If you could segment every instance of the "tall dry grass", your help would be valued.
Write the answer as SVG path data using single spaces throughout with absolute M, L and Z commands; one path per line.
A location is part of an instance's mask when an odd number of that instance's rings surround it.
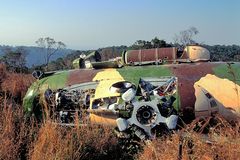
M 32 83 L 34 80 L 34 78 L 29 74 L 23 74 L 8 72 L 6 69 L 5 65 L 1 64 L 0 65 L 0 92 L 2 92 L 6 93 L 9 97 L 19 99 L 17 100 L 21 100 L 24 96 L 28 88 Z
M 159 138 L 144 146 L 144 150 L 137 155 L 130 155 L 125 152 L 115 136 L 111 127 L 95 125 L 83 126 L 76 125 L 75 127 L 65 127 L 54 124 L 47 117 L 42 124 L 38 124 L 32 119 L 25 119 L 22 107 L 15 99 L 20 97 L 21 100 L 32 80 L 30 75 L 21 75 L 14 73 L 8 73 L 5 67 L 0 65 L 0 160 L 25 159 L 31 159 L 35 160 L 42 159 L 104 159 L 167 159 L 177 159 L 179 150 L 180 134 L 176 133 L 170 136 L 163 138 Z M 212 142 L 208 143 L 206 138 L 199 134 L 192 132 L 186 132 L 182 141 L 182 159 L 235 159 L 240 159 L 240 134 L 239 127 L 233 128 L 229 126 L 226 126 L 219 129 L 211 131 L 208 136 Z
M 169 137 L 163 139 L 159 139 L 155 140 L 151 143 L 145 146 L 144 151 L 138 155 L 138 159 L 143 160 L 147 157 L 151 160 L 158 160 L 162 159 L 173 160 L 180 159 L 179 155 L 181 155 L 182 159 L 187 160 L 240 160 L 240 133 L 239 126 L 234 127 L 224 127 L 217 130 L 213 130 L 207 135 L 200 134 L 192 131 L 190 132 L 185 131 L 180 133 L 176 133 Z M 179 145 L 182 144 L 182 154 L 179 153 Z
M 6 69 L 6 66 L 0 63 L 0 84 L 1 84 L 3 80 L 4 80 L 6 76 L 6 71 L 7 73 Z
M 17 159 L 31 159 L 35 160 L 50 159 L 64 159 L 117 159 L 127 157 L 128 155 L 124 153 L 121 149 L 117 139 L 113 133 L 113 129 L 111 127 L 95 125 L 83 126 L 67 127 L 58 125 L 47 119 L 40 125 L 35 122 L 34 119 L 27 120 L 24 116 L 23 109 L 19 106 L 13 106 L 8 104 L 5 98 L 1 104 L 0 127 L 0 160 Z
M 25 119 L 23 112 L 20 106 L 15 109 L 11 106 L 4 102 L 3 108 L 1 108 L 0 123 L 0 159 L 32 159 L 34 160 L 51 159 L 117 159 L 127 157 L 128 155 L 124 153 L 121 149 L 117 139 L 113 133 L 113 129 L 111 127 L 95 125 L 70 127 L 62 126 L 58 125 L 47 119 L 40 125 L 35 123 L 34 119 L 28 120 Z
M 3 65 L 0 65 L 0 106 L 0 160 L 17 159 L 34 159 L 32 160 L 41 159 L 117 159 L 125 157 L 125 153 L 120 150 L 120 147 L 111 127 L 95 125 L 86 126 L 64 127 L 52 123 L 48 117 L 44 120 L 42 124 L 37 124 L 34 119 L 27 119 L 24 115 L 23 109 L 21 105 L 21 101 L 29 86 L 33 80 L 30 75 L 26 75 L 14 73 L 9 73 Z
M 34 135 L 37 129 L 28 123 L 24 116 L 24 114 L 20 103 L 22 99 L 33 79 L 31 75 L 26 75 L 8 72 L 3 64 L 0 64 L 0 159 L 22 159 L 26 158 L 26 154 L 28 151 L 30 143 L 31 144 L 30 140 Z
M 59 126 L 50 122 L 46 122 L 41 128 L 39 132 L 38 137 L 33 146 L 29 154 L 31 159 L 115 159 L 122 156 L 117 152 L 119 147 L 118 146 L 116 137 L 112 133 L 112 129 L 107 127 L 99 126 L 89 126 L 69 128 Z
M 0 114 L 1 112 L 0 119 L 0 159 L 23 159 L 27 158 L 26 153 L 28 152 L 30 145 L 32 142 L 36 132 L 37 132 L 37 128 L 34 127 L 33 124 L 29 124 L 24 117 L 23 110 L 18 106 L 8 105 L 6 98 L 3 103 L 4 103 L 3 106 L 1 102 Z

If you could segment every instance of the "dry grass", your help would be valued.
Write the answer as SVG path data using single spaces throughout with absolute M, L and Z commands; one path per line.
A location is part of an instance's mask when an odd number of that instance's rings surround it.
M 24 117 L 23 108 L 16 99 L 22 99 L 32 81 L 31 75 L 26 75 L 7 72 L 6 68 L 2 65 L 0 65 L 0 106 L 0 160 L 17 159 L 91 159 L 116 159 L 119 157 L 124 157 L 124 153 L 120 151 L 120 147 L 115 136 L 114 135 L 111 127 L 95 125 L 86 126 L 62 127 L 52 123 L 46 118 L 43 124 L 39 125 L 32 119 L 27 119 Z
M 26 156 L 26 152 L 28 152 L 29 146 L 31 143 L 29 140 L 33 137 L 35 133 L 37 128 L 30 124 L 28 124 L 24 117 L 23 111 L 21 110 L 19 106 L 15 105 L 15 106 L 11 105 L 8 104 L 7 99 L 2 100 L 4 101 L 1 100 L 1 106 L 0 110 L 1 114 L 0 119 L 0 159 L 21 159 Z
M 61 127 L 50 122 L 46 122 L 41 128 L 38 135 L 38 139 L 35 142 L 33 147 L 31 151 L 30 150 L 31 159 L 96 159 L 115 158 L 121 155 L 116 154 L 117 145 L 117 141 L 115 137 L 114 137 L 110 128 L 99 126 L 78 127 L 72 128 Z
M 20 96 L 20 100 L 33 79 L 28 75 L 21 75 L 7 72 L 5 67 L 0 65 L 0 118 L 0 160 L 17 159 L 31 159 L 35 160 L 42 159 L 127 159 L 131 158 L 144 159 L 177 159 L 178 155 L 180 138 L 180 133 L 176 133 L 166 138 L 161 138 L 153 141 L 149 144 L 145 146 L 143 151 L 136 156 L 129 157 L 120 146 L 110 127 L 94 125 L 86 126 L 64 127 L 51 123 L 47 118 L 41 125 L 35 123 L 34 119 L 28 120 L 25 119 L 21 105 L 15 102 L 15 98 Z M 183 159 L 195 159 L 240 159 L 240 140 L 239 127 L 233 128 L 227 126 L 213 131 L 208 135 L 213 143 L 206 143 L 206 139 L 200 134 L 192 132 L 185 132 L 182 144 L 182 155 Z
M 10 105 L 7 105 L 7 103 L 3 102 L 4 104 L 1 109 L 0 124 L 0 159 L 31 159 L 35 160 L 42 159 L 117 159 L 120 157 L 125 157 L 124 153 L 120 149 L 117 139 L 114 135 L 111 127 L 102 126 L 96 125 L 84 126 L 66 127 L 60 126 L 51 122 L 47 120 L 40 126 L 35 123 L 34 120 L 25 120 L 24 115 L 21 108 L 19 107 L 15 109 Z
M 161 159 L 165 159 L 174 160 L 179 158 L 179 144 L 182 143 L 182 159 L 191 160 L 221 160 L 230 159 L 236 160 L 240 159 L 240 133 L 239 126 L 232 128 L 222 128 L 218 131 L 214 130 L 207 135 L 199 134 L 195 132 L 184 132 L 184 134 L 176 133 L 169 137 L 165 139 L 158 139 L 154 141 L 148 145 L 146 145 L 143 152 L 139 154 L 138 159 L 146 159 L 146 158 L 154 160 Z M 181 141 L 181 137 L 183 137 Z
M 7 71 L 6 70 L 6 66 L 0 63 L 0 85 L 4 79 L 5 79 Z
M 29 146 L 30 142 L 29 141 L 33 135 L 36 130 L 36 128 L 28 124 L 24 117 L 24 114 L 20 104 L 17 102 L 20 102 L 22 98 L 30 84 L 33 80 L 30 75 L 26 75 L 13 73 L 9 73 L 4 65 L 0 64 L 0 122 L 0 159 L 21 159 L 25 156 Z
M 22 99 L 26 92 L 28 88 L 32 83 L 34 80 L 33 76 L 28 74 L 23 74 L 13 73 L 7 72 L 6 68 L 4 65 L 0 64 L 0 88 L 2 92 L 7 93 L 10 97 Z

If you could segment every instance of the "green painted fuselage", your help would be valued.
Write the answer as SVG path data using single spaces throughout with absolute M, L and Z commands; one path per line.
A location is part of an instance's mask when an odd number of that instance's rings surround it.
M 154 78 L 165 76 L 174 76 L 178 78 L 178 102 L 176 103 L 177 107 L 183 110 L 187 108 L 193 108 L 196 100 L 194 93 L 194 89 L 193 84 L 197 81 L 208 74 L 212 74 L 218 77 L 228 79 L 240 85 L 240 63 L 211 62 L 200 62 L 198 63 L 190 63 L 176 64 L 158 65 L 136 66 L 125 66 L 121 68 L 115 70 L 122 76 L 124 80 L 129 81 L 137 85 L 140 78 L 149 77 L 156 77 Z M 50 89 L 55 90 L 62 88 L 68 87 L 74 85 L 93 81 L 94 77 L 100 72 L 104 72 L 104 69 L 77 69 L 73 70 L 70 70 L 58 72 L 52 75 L 36 81 L 32 85 L 28 90 L 23 102 L 24 108 L 27 113 L 31 113 L 36 99 L 42 96 L 46 89 Z M 113 79 L 116 78 L 109 76 Z

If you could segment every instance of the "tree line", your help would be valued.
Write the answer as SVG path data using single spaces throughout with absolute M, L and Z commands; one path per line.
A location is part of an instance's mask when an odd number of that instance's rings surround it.
M 211 55 L 211 61 L 236 61 L 240 62 L 240 46 L 236 45 L 216 45 L 210 46 L 212 45 L 203 45 L 205 44 L 201 45 L 206 48 L 210 51 Z M 130 46 L 115 46 L 103 48 L 98 49 L 97 51 L 101 54 L 102 58 L 102 60 L 107 60 L 112 58 L 121 56 L 123 52 L 123 51 L 133 49 L 143 49 L 156 48 L 142 45 L 136 45 L 138 42 Z M 68 69 L 72 68 L 72 61 L 77 58 L 79 58 L 79 57 L 82 53 L 87 55 L 88 54 L 92 52 L 91 50 L 87 51 L 73 51 L 70 55 L 69 53 L 66 57 L 60 58 L 56 60 L 49 63 L 49 70 L 59 70 Z M 163 47 L 178 47 L 178 46 L 171 43 L 167 44 L 168 45 Z M 160 48 L 162 47 L 157 47 Z
M 76 50 L 69 54 L 65 57 L 59 58 L 57 60 L 51 61 L 51 57 L 59 51 L 66 48 L 66 46 L 63 42 L 59 41 L 55 41 L 54 39 L 49 37 L 40 38 L 36 41 L 36 45 L 41 48 L 43 55 L 44 53 L 45 64 L 28 68 L 26 65 L 26 57 L 29 53 L 22 47 L 18 47 L 17 49 L 13 49 L 10 47 L 5 47 L 3 50 L 4 55 L 0 58 L 0 62 L 5 64 L 9 71 L 26 73 L 38 69 L 46 71 L 69 69 L 73 68 L 72 67 L 72 61 L 77 58 L 82 54 L 88 54 L 92 52 L 91 50 L 87 51 L 82 51 Z M 182 31 L 178 34 L 175 34 L 174 43 L 168 43 L 163 39 L 156 37 L 150 40 L 138 40 L 129 46 L 116 46 L 101 48 L 97 50 L 101 55 L 103 60 L 107 60 L 116 57 L 121 56 L 122 52 L 126 50 L 148 49 L 153 48 L 173 47 L 177 47 L 182 50 L 184 46 L 191 44 L 197 44 L 195 40 L 192 38 L 200 32 L 194 27 L 190 27 L 189 29 Z M 199 44 L 201 45 L 209 50 L 211 54 L 211 61 L 240 61 L 240 45 L 213 45 L 213 46 L 205 44 Z
M 28 69 L 26 65 L 26 57 L 28 54 L 28 52 L 22 47 L 18 47 L 15 49 L 14 49 L 10 47 L 6 47 L 3 49 L 3 53 L 4 53 L 2 57 L 0 57 L 0 63 L 4 63 L 7 68 L 7 70 L 20 73 L 27 73 L 28 71 Z

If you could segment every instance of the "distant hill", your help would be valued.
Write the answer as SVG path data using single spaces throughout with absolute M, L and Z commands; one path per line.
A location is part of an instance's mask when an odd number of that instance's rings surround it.
M 33 47 L 26 46 L 21 46 L 22 47 L 23 47 L 25 51 L 26 50 L 28 54 L 27 55 L 26 59 L 27 63 L 27 66 L 30 67 L 33 65 L 40 65 L 44 64 L 44 53 L 42 53 L 42 49 L 41 48 L 32 46 Z M 64 49 L 59 51 L 51 57 L 51 61 L 54 60 L 58 59 L 59 58 L 64 57 L 69 54 L 73 52 L 75 50 L 69 49 Z M 14 47 L 10 46 L 1 46 L 0 44 L 0 55 L 1 57 L 4 53 L 4 48 L 9 47 L 13 49 L 14 50 L 18 47 L 20 47 L 18 46 Z

